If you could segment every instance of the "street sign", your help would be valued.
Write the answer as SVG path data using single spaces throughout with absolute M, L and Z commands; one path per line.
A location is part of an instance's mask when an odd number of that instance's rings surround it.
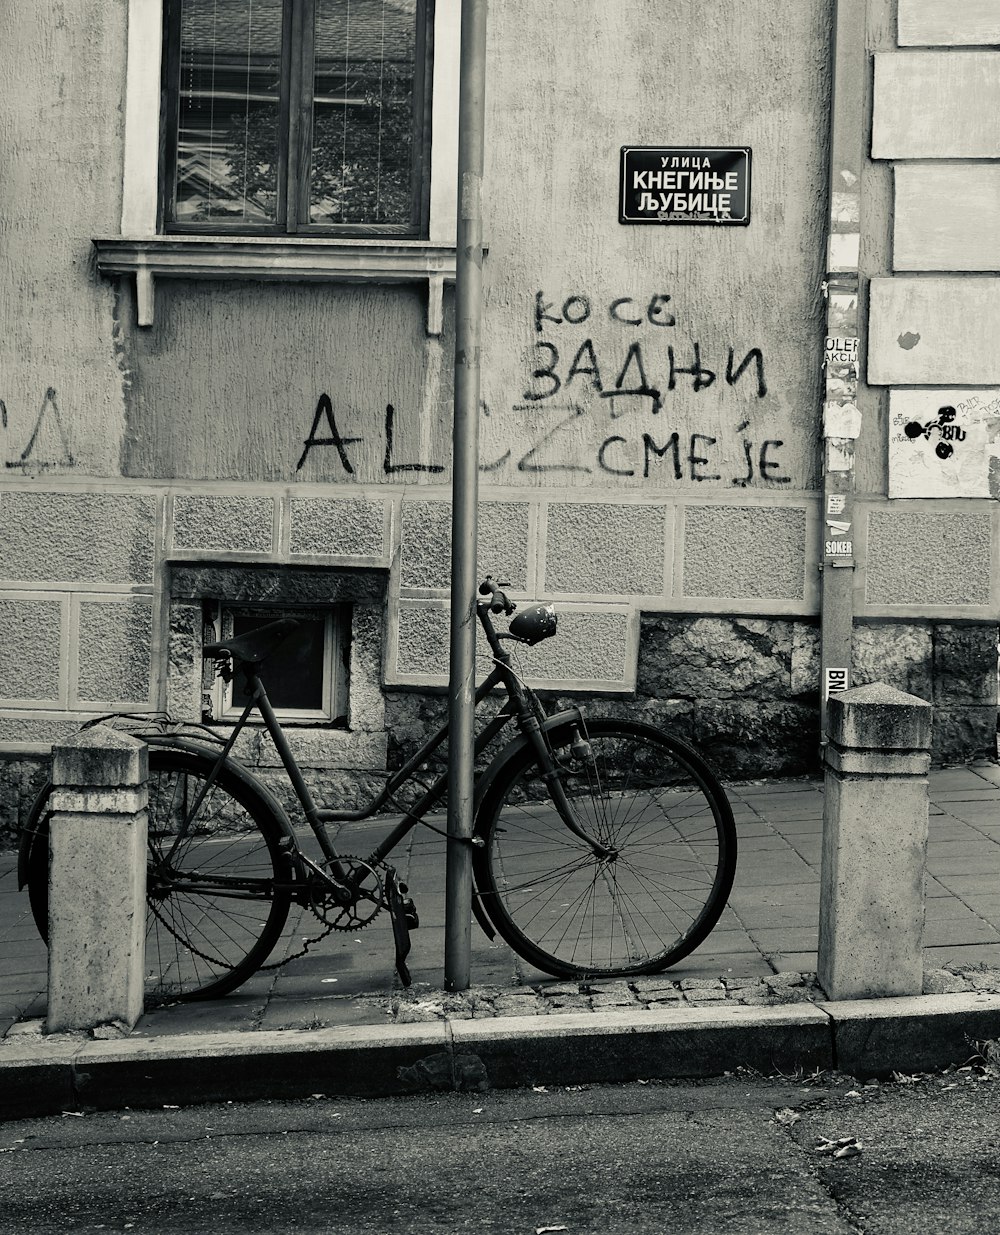
M 656 148 L 624 146 L 621 151 L 620 192 L 620 223 L 747 225 L 750 220 L 750 184 L 751 152 L 750 148 L 696 148 L 678 147 Z

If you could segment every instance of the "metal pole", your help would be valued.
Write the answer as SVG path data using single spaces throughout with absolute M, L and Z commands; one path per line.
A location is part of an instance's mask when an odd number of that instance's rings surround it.
M 477 528 L 478 484 L 478 435 L 483 258 L 481 201 L 484 149 L 487 0 L 462 0 L 459 123 L 458 186 L 452 507 L 451 614 L 449 708 L 449 745 L 448 844 L 446 883 L 445 988 L 464 991 L 470 985 L 472 872 L 470 839 L 473 825 Z
M 862 419 L 856 404 L 859 378 L 859 286 L 860 208 L 866 84 L 865 0 L 836 0 L 832 65 L 830 195 L 825 292 L 827 298 L 823 440 L 823 525 L 821 639 L 821 744 L 825 747 L 829 696 L 851 686 L 851 655 L 853 630 L 855 445 Z

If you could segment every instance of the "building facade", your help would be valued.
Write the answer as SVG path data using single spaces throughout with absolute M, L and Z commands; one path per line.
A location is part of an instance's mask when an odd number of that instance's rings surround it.
M 561 634 L 523 656 L 524 673 L 545 690 L 677 727 L 731 775 L 798 772 L 816 766 L 821 690 L 821 617 L 836 539 L 852 633 L 846 684 L 883 679 L 935 703 L 935 755 L 955 761 L 995 752 L 1000 369 L 997 349 L 1000 146 L 994 127 L 1000 12 L 990 0 L 596 0 L 554 5 L 494 0 L 488 30 L 479 563 L 519 599 L 557 601 Z M 91 0 L 77 7 L 16 1 L 2 11 L 0 195 L 0 514 L 0 755 L 9 826 L 52 745 L 96 713 L 159 711 L 224 727 L 238 701 L 202 674 L 201 643 L 288 612 L 302 618 L 303 636 L 280 663 L 280 705 L 311 778 L 327 799 L 377 778 L 444 707 L 447 652 L 460 0 Z M 850 459 L 849 519 L 830 506 L 824 417 Z M 857 279 L 848 331 L 831 327 L 829 288 L 836 271 Z M 853 105 L 833 88 L 846 55 L 860 67 Z M 266 770 L 274 755 L 257 740 L 240 753 Z M 843 148 L 857 150 L 856 172 L 836 163 Z

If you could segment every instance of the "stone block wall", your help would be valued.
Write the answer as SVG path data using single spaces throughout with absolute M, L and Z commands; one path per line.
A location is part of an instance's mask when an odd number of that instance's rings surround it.
M 1000 451 L 995 430 L 1000 403 L 1000 362 L 995 342 L 1000 320 L 997 232 L 1000 153 L 994 118 L 1000 99 L 1000 18 L 996 5 L 955 0 L 898 0 L 896 36 L 875 53 L 871 156 L 892 175 L 886 212 L 889 244 L 871 273 L 867 381 L 890 390 L 888 494 L 899 497 L 975 498 L 1000 496 Z
M 646 612 L 641 616 L 635 693 L 626 697 L 543 691 L 555 707 L 584 702 L 591 715 L 612 715 L 665 727 L 695 745 L 712 762 L 723 779 L 812 774 L 820 771 L 818 713 L 820 633 L 817 619 L 713 617 Z M 996 690 L 997 634 L 996 625 L 923 622 L 873 621 L 856 626 L 852 658 L 852 677 L 857 686 L 880 680 L 934 704 L 933 757 L 937 763 L 963 762 L 973 757 L 996 757 L 996 707 L 983 702 Z M 414 691 L 391 691 L 386 700 L 390 765 L 395 766 L 446 717 L 447 705 L 443 695 Z
M 88 488 L 68 487 L 61 489 L 5 489 L 0 498 L 5 533 L 0 541 L 0 609 L 4 638 L 0 654 L 0 747 L 9 753 L 44 750 L 79 727 L 72 718 L 116 710 L 150 709 L 155 698 L 154 669 L 159 650 L 156 598 L 158 531 L 162 521 L 163 499 L 152 493 L 134 493 L 124 489 L 96 492 Z

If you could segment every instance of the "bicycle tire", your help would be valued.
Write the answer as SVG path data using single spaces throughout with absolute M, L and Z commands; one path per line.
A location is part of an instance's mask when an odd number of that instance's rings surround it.
M 566 827 L 551 800 L 532 747 L 519 751 L 487 792 L 477 817 L 477 833 L 484 843 L 474 851 L 474 870 L 482 905 L 501 937 L 529 964 L 556 977 L 626 977 L 659 972 L 677 963 L 708 937 L 726 905 L 735 874 L 737 842 L 731 807 L 718 779 L 700 755 L 679 739 L 644 724 L 605 718 L 586 719 L 591 758 L 579 759 L 570 749 L 573 731 L 568 725 L 548 735 L 566 792 L 584 829 L 616 855 L 599 859 L 589 845 Z
M 281 934 L 289 913 L 293 872 L 289 855 L 279 846 L 284 832 L 265 801 L 224 765 L 183 836 L 178 840 L 177 811 L 183 801 L 192 802 L 215 766 L 215 758 L 190 751 L 150 745 L 149 778 L 145 1006 L 218 997 L 238 987 L 264 963 Z M 28 893 L 34 920 L 44 940 L 48 933 L 48 834 L 47 803 L 52 784 L 43 787 L 29 815 L 28 828 L 33 834 L 28 856 Z M 183 879 L 197 871 L 200 877 L 252 881 L 260 887 L 259 893 L 246 889 L 241 896 L 182 888 Z

